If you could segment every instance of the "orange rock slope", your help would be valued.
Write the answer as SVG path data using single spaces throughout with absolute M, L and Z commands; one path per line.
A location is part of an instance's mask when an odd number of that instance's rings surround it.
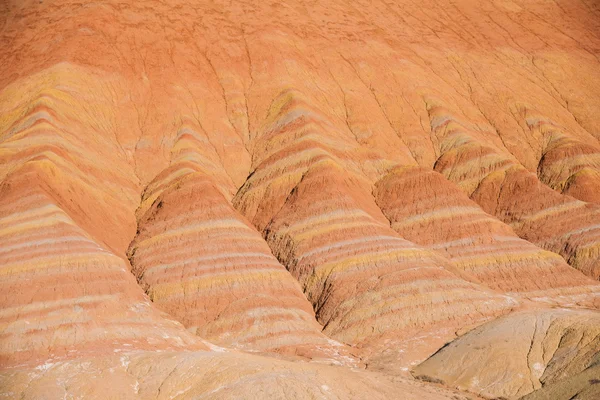
M 592 0 L 396 1 L 323 2 L 142 0 L 134 2 L 79 2 L 64 0 L 0 1 L 0 398 L 280 398 L 449 399 L 466 398 L 595 399 L 599 394 L 600 340 L 600 6 Z

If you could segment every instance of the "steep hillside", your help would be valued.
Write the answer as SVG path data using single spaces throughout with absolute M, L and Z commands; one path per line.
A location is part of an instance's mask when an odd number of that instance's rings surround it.
M 594 0 L 254 1 L 142 0 L 138 1 L 0 0 L 0 398 L 227 398 L 428 399 L 525 398 L 592 399 L 598 396 L 600 297 L 600 7 Z

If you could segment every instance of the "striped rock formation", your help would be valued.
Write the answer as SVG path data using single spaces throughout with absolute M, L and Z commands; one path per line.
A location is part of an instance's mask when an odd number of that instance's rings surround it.
M 485 133 L 468 129 L 442 107 L 432 105 L 430 109 L 431 127 L 438 141 L 441 154 L 433 168 L 460 187 L 487 212 L 496 216 L 504 222 L 510 225 L 519 236 L 545 249 L 560 254 L 570 265 L 597 280 L 600 276 L 600 244 L 597 237 L 600 232 L 600 209 L 598 205 L 583 202 L 568 196 L 559 194 L 538 180 L 536 175 L 528 171 L 510 155 L 500 149 L 491 141 L 485 141 Z
M 489 397 L 515 399 L 546 386 L 556 385 L 571 393 L 571 398 L 597 398 L 600 388 L 593 381 L 574 389 L 570 381 L 587 377 L 593 378 L 599 370 L 600 344 L 600 325 L 599 316 L 596 312 L 557 309 L 518 312 L 483 325 L 449 344 L 416 368 L 413 373 L 425 379 L 436 379 L 457 387 Z M 582 395 L 577 394 L 580 389 L 587 386 Z M 551 392 L 556 393 L 561 389 L 554 387 Z
M 485 212 L 461 190 L 438 173 L 420 168 L 399 167 L 391 171 L 377 183 L 374 193 L 378 204 L 391 223 L 391 227 L 403 237 L 421 245 L 436 250 L 449 258 L 456 267 L 472 277 L 472 281 L 509 294 L 524 296 L 531 299 L 571 304 L 591 305 L 600 304 L 600 285 L 572 268 L 557 254 L 544 250 L 518 237 L 510 227 Z
M 474 394 L 441 387 L 446 384 L 490 396 L 569 399 L 597 397 L 597 347 L 600 265 L 599 153 L 600 149 L 600 9 L 594 0 L 476 0 L 268 1 L 110 0 L 99 2 L 72 0 L 5 0 L 0 5 L 0 398 L 264 398 L 478 398 Z M 417 370 L 434 382 L 415 381 L 409 369 L 426 360 Z
M 43 398 L 68 397 L 83 398 L 147 398 L 259 396 L 274 398 L 313 398 L 318 395 L 346 398 L 388 398 L 401 391 L 407 398 L 448 399 L 455 395 L 452 391 L 429 387 L 408 380 L 400 381 L 358 370 L 348 377 L 349 370 L 312 364 L 300 364 L 232 352 L 212 345 L 190 333 L 171 316 L 157 310 L 136 282 L 124 255 L 123 244 L 129 240 L 134 202 L 125 187 L 136 188 L 136 175 L 121 152 L 115 151 L 113 139 L 96 132 L 100 125 L 88 124 L 76 118 L 87 114 L 80 110 L 74 111 L 47 95 L 23 90 L 32 97 L 13 109 L 4 109 L 2 123 L 2 182 L 0 194 L 1 295 L 0 398 Z M 348 364 L 348 357 L 320 333 L 310 307 L 292 277 L 288 275 L 288 287 L 282 287 L 284 298 L 275 298 L 297 318 L 281 319 L 300 337 L 303 325 L 315 343 L 329 350 L 330 364 Z M 73 105 L 82 104 L 76 79 L 68 89 L 52 86 L 54 74 L 63 80 L 87 78 L 87 72 L 63 65 L 31 78 L 38 91 L 59 93 L 55 97 Z M 205 194 L 209 202 L 216 197 L 222 204 L 214 210 L 236 213 L 210 178 L 209 185 L 214 191 Z M 275 265 L 274 272 L 285 271 L 269 253 L 267 244 L 262 241 L 263 258 Z M 244 233 L 260 243 L 260 236 L 237 216 L 238 226 L 245 227 Z M 14 97 L 13 89 L 28 89 L 29 79 L 3 93 Z M 203 177 L 197 170 L 174 182 L 197 179 Z M 67 122 L 78 131 L 78 136 L 66 128 Z M 164 195 L 171 187 L 167 185 L 160 200 L 168 201 Z M 49 145 L 36 139 L 47 137 Z M 268 312 L 277 309 L 269 303 Z
M 529 110 L 525 110 L 525 120 L 533 136 L 539 136 L 545 143 L 538 167 L 538 176 L 541 182 L 560 192 L 584 201 L 598 203 L 600 199 L 599 195 L 600 183 L 600 148 L 591 141 L 575 137 L 567 132 L 551 120 Z
M 5 90 L 2 97 L 2 122 L 0 211 L 1 325 L 0 357 L 3 366 L 32 363 L 46 359 L 71 357 L 81 354 L 103 354 L 135 349 L 207 349 L 204 344 L 185 331 L 181 325 L 153 307 L 138 286 L 125 259 L 119 256 L 128 238 L 132 223 L 126 208 L 133 206 L 136 184 L 130 167 L 123 160 L 113 137 L 102 136 L 103 125 L 94 123 L 102 103 L 81 102 L 83 85 L 95 83 L 91 75 L 81 75 L 81 71 L 58 67 Z M 14 90 L 21 94 L 21 102 L 14 104 Z M 71 76 L 81 76 L 81 81 L 71 80 Z M 78 118 L 83 115 L 91 119 L 85 121 Z M 82 104 L 90 108 L 76 108 Z
M 220 171 L 216 165 L 217 161 L 210 162 L 210 152 L 201 153 L 205 140 L 189 126 L 181 131 L 173 148 L 172 165 L 146 188 L 139 211 L 138 233 L 130 248 L 129 257 L 134 273 L 154 304 L 184 324 L 188 330 L 219 345 L 230 346 L 253 351 L 273 351 L 289 353 L 326 356 L 328 352 L 335 356 L 342 345 L 321 334 L 322 328 L 315 319 L 313 309 L 303 294 L 298 283 L 271 253 L 261 235 L 231 206 L 217 181 Z
M 389 226 L 368 190 L 370 186 L 361 172 L 352 166 L 351 155 L 357 146 L 335 146 L 343 133 L 335 129 L 323 116 L 308 108 L 298 95 L 289 92 L 282 94 L 272 110 L 273 116 L 260 136 L 262 142 L 254 146 L 270 149 L 264 161 L 256 161 L 258 165 L 233 202 L 264 234 L 267 242 L 277 257 L 299 281 L 308 299 L 314 306 L 318 320 L 324 327 L 324 333 L 348 344 L 366 344 L 382 337 L 397 337 L 418 330 L 451 324 L 457 317 L 464 323 L 504 312 L 517 304 L 512 298 L 501 296 L 465 281 L 447 260 L 398 236 Z

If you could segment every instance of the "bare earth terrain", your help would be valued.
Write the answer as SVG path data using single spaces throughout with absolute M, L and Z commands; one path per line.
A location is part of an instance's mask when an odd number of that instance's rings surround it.
M 399 0 L 257 1 L 138 0 L 134 1 L 0 0 L 0 399 L 370 399 L 600 399 L 600 2 L 593 0 Z

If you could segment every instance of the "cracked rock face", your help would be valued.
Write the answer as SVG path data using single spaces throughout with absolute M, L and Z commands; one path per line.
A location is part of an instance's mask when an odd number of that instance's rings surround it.
M 8 0 L 0 3 L 0 398 L 180 398 L 473 399 L 477 398 L 596 399 L 599 395 L 600 313 L 600 8 L 593 0 L 569 1 L 328 1 L 324 2 L 139 0 L 97 2 Z
M 581 311 L 576 312 L 566 309 L 517 312 L 480 326 L 449 344 L 415 369 L 414 373 L 424 378 L 433 377 L 453 386 L 489 397 L 502 397 L 512 399 L 534 392 L 533 398 L 537 397 L 534 391 L 543 387 L 547 394 L 563 380 L 575 387 L 562 389 L 571 392 L 570 398 L 592 398 L 600 394 L 600 388 L 593 382 L 577 386 L 573 381 L 582 376 L 598 376 L 600 357 L 600 317 L 597 312 Z

